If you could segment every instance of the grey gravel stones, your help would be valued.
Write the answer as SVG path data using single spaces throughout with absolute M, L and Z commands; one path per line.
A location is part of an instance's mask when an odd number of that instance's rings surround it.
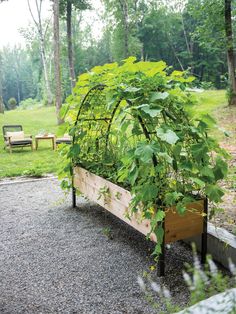
M 78 208 L 74 210 L 71 206 L 71 195 L 65 196 L 57 180 L 50 178 L 46 180 L 41 180 L 12 184 L 1 184 L 0 189 L 0 313 L 68 313 L 91 314 L 147 314 L 158 313 L 146 300 L 137 283 L 137 277 L 145 271 L 150 272 L 150 266 L 155 264 L 150 255 L 153 245 L 146 240 L 143 236 L 101 208 L 89 203 L 82 198 L 77 199 Z M 153 271 L 152 275 L 157 282 L 162 282 L 169 288 L 177 303 L 186 303 L 187 293 L 182 278 L 182 270 L 185 262 L 191 262 L 191 252 L 186 246 L 176 243 L 167 252 L 166 278 L 159 279 Z M 104 228 L 109 228 L 112 235 L 112 240 L 108 238 L 104 232 Z

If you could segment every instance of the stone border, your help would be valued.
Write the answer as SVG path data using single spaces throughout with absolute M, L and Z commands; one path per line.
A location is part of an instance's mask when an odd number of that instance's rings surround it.
M 236 236 L 235 236 L 229 232 L 224 229 L 219 227 L 215 227 L 212 223 L 208 223 L 208 231 L 207 235 L 208 247 L 207 253 L 211 255 L 215 261 L 219 262 L 223 266 L 228 269 L 228 263 L 229 257 L 236 266 Z M 201 237 L 197 236 L 199 237 L 194 237 L 184 240 L 185 243 L 191 244 L 192 242 L 196 243 L 197 248 L 200 252 L 201 250 Z
M 225 314 L 236 313 L 232 311 L 236 310 L 235 309 L 236 303 L 236 288 L 232 288 L 234 289 L 227 290 L 224 292 L 213 296 L 194 305 L 180 312 L 176 313 L 177 314 L 200 314 L 198 313 L 205 314 L 216 314 L 216 313 L 220 314 L 224 313 Z

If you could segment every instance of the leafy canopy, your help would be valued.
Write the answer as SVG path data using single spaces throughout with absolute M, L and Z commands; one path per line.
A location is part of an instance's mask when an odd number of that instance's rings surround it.
M 161 249 L 161 240 L 163 236 L 162 224 L 165 208 L 175 206 L 180 215 L 185 213 L 187 204 L 198 198 L 208 197 L 211 202 L 216 203 L 220 202 L 224 193 L 217 183 L 225 177 L 227 170 L 226 155 L 215 140 L 207 135 L 210 126 L 214 121 L 208 116 L 201 120 L 193 120 L 187 109 L 192 103 L 191 95 L 184 91 L 187 84 L 193 81 L 194 77 L 189 77 L 186 72 L 174 71 L 162 61 L 156 62 L 136 62 L 135 57 L 129 57 L 120 65 L 113 63 L 95 67 L 90 71 L 81 75 L 74 90 L 74 94 L 69 97 L 65 112 L 69 109 L 67 117 L 70 133 L 74 138 L 74 143 L 67 152 L 63 147 L 63 151 L 70 162 L 64 170 L 71 169 L 74 165 L 79 165 L 91 171 L 125 187 L 130 190 L 133 196 L 130 213 L 135 212 L 142 202 L 142 213 L 143 217 L 151 220 L 152 231 L 156 234 L 159 241 L 156 247 L 155 253 L 159 253 Z

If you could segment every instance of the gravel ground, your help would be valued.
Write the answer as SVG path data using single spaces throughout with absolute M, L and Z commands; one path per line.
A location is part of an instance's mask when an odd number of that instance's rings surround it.
M 150 255 L 153 245 L 147 241 L 143 236 L 99 207 L 87 202 L 82 198 L 77 199 L 78 209 L 71 209 L 71 198 L 64 195 L 56 179 L 49 178 L 45 180 L 26 181 L 22 183 L 6 184 L 1 180 L 0 187 L 0 313 L 42 313 L 117 314 L 148 314 L 157 313 L 161 310 L 154 311 L 152 306 L 148 304 L 143 293 L 137 283 L 137 276 L 146 272 L 155 278 L 156 282 L 161 282 L 169 289 L 177 303 L 186 303 L 187 293 L 182 278 L 182 271 L 185 262 L 191 262 L 191 252 L 185 245 L 177 243 L 171 246 L 166 255 L 166 277 L 160 279 L 150 268 L 154 263 Z M 105 230 L 110 230 L 112 240 L 107 236 Z

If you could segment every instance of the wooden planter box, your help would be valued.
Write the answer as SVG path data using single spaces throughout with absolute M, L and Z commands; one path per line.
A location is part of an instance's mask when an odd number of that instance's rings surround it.
M 129 205 L 132 198 L 131 193 L 123 188 L 115 184 L 80 167 L 74 167 L 73 193 L 73 205 L 76 206 L 75 197 L 75 190 L 77 189 L 90 200 L 98 204 L 146 236 L 151 231 L 150 221 L 146 219 L 141 219 L 141 214 L 138 212 L 133 214 L 129 220 L 126 214 L 129 213 Z M 186 213 L 182 216 L 175 212 L 175 208 L 170 208 L 166 209 L 166 215 L 164 221 L 164 242 L 162 246 L 162 254 L 159 260 L 160 264 L 160 274 L 164 276 L 164 266 L 165 244 L 170 243 L 198 235 L 202 235 L 202 262 L 205 262 L 206 248 L 207 205 L 207 201 L 201 200 L 188 205 Z M 152 233 L 149 240 L 156 242 L 156 236 Z M 107 192 L 105 194 L 101 193 L 102 190 Z

